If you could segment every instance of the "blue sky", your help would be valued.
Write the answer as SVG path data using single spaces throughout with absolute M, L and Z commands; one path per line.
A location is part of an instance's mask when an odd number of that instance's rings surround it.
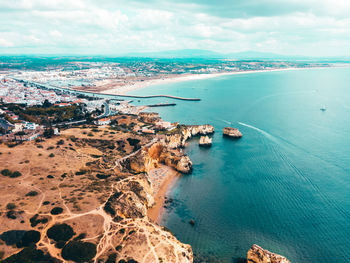
M 202 49 L 228 53 L 250 50 L 292 55 L 329 56 L 350 56 L 350 0 L 172 0 L 25 0 L 0 0 L 0 54 L 102 54 L 117 55 L 134 52 L 149 52 L 180 49 Z

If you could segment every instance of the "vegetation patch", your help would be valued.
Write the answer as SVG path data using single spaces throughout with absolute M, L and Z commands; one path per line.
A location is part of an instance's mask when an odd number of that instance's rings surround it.
M 89 262 L 96 254 L 96 245 L 92 243 L 79 241 L 71 241 L 64 246 L 62 250 L 62 255 L 63 259 L 67 260 L 71 260 L 77 262 Z
M 40 232 L 33 230 L 28 230 L 30 231 L 26 231 L 21 240 L 17 243 L 17 247 L 21 248 L 22 247 L 27 247 L 35 244 L 39 241 L 41 236 Z
M 42 224 L 46 224 L 48 221 L 49 220 L 45 217 L 40 216 L 40 218 L 38 214 L 35 214 L 34 216 L 30 218 L 30 222 L 32 227 L 34 227 L 41 223 Z
M 53 215 L 57 215 L 62 213 L 63 212 L 63 208 L 59 207 L 55 207 L 49 212 Z
M 13 172 L 8 169 L 3 169 L 1 172 L 2 175 L 5 176 L 13 178 L 20 177 L 22 175 L 19 171 L 15 171 Z
M 49 229 L 48 228 L 47 235 L 50 239 L 52 239 L 56 241 L 56 242 L 63 241 L 67 241 L 72 238 L 73 235 L 75 234 L 71 226 L 68 225 L 64 223 L 62 224 L 56 224 Z
M 56 258 L 52 258 L 50 255 L 42 253 L 44 252 L 33 247 L 27 247 L 22 250 L 18 253 L 11 256 L 2 261 L 2 263 L 35 263 L 40 262 L 51 263 L 55 263 L 59 262 Z
M 28 192 L 25 196 L 28 196 L 33 197 L 38 195 L 38 192 L 36 191 L 32 191 Z

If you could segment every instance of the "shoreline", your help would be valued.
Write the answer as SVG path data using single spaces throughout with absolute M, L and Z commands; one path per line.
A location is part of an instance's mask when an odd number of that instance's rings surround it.
M 165 199 L 166 194 L 170 191 L 177 181 L 180 178 L 181 174 L 173 169 L 165 165 L 161 165 L 159 169 L 163 169 L 164 174 L 162 175 L 164 176 L 159 184 L 159 187 L 157 191 L 153 197 L 154 197 L 154 205 L 148 209 L 147 210 L 147 215 L 151 220 L 160 225 L 162 217 L 165 211 L 164 205 Z M 150 170 L 150 173 L 155 172 L 157 168 Z M 150 179 L 152 182 L 152 175 Z M 153 182 L 154 184 L 154 179 Z
M 207 79 L 225 76 L 234 75 L 249 74 L 258 73 L 275 72 L 296 70 L 313 69 L 317 69 L 330 68 L 328 67 L 308 67 L 304 68 L 285 68 L 277 69 L 255 70 L 240 71 L 230 72 L 212 73 L 200 74 L 190 74 L 175 76 L 168 77 L 156 79 L 141 81 L 123 86 L 117 88 L 107 89 L 96 93 L 104 94 L 117 95 L 119 94 L 122 95 L 128 95 L 133 96 L 129 92 L 146 88 L 152 86 L 162 85 L 175 83 L 180 82 Z

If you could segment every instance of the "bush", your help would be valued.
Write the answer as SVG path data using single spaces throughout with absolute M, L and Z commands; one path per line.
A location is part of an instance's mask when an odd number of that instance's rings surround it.
M 35 214 L 34 216 L 30 218 L 30 222 L 32 227 L 34 227 L 38 225 L 40 223 L 44 224 L 48 222 L 48 219 L 46 217 L 42 217 L 41 215 L 40 219 L 38 214 Z
M 92 137 L 94 136 L 93 133 L 89 132 L 87 135 L 87 136 Z
M 96 177 L 99 179 L 106 179 L 112 175 L 108 174 L 96 174 Z
M 24 196 L 28 196 L 33 197 L 39 194 L 38 193 L 37 191 L 31 191 L 29 192 Z
M 8 203 L 6 207 L 8 210 L 12 210 L 16 208 L 16 205 L 13 203 Z
M 2 175 L 5 176 L 9 176 L 13 173 L 8 169 L 3 169 L 1 172 Z
M 63 212 L 63 208 L 59 207 L 55 207 L 49 212 L 53 215 L 57 215 L 62 213 Z
M 41 236 L 40 232 L 34 230 L 30 230 L 26 232 L 25 233 L 21 240 L 16 244 L 18 248 L 31 246 L 31 245 L 35 244 L 39 241 Z
M 47 178 L 51 179 L 55 177 L 53 175 L 49 175 L 48 174 Z
M 55 156 L 52 152 L 49 156 L 51 158 L 53 158 Z
M 116 261 L 117 255 L 114 253 L 109 255 L 107 260 L 106 263 L 115 263 Z
M 12 219 L 16 219 L 17 218 L 16 213 L 15 211 L 11 210 L 9 210 L 6 214 L 7 218 Z
M 63 259 L 67 260 L 71 260 L 77 262 L 87 262 L 91 260 L 96 254 L 96 245 L 92 243 L 79 241 L 71 241 L 63 247 L 62 251 L 62 255 Z
M 22 250 L 18 253 L 11 256 L 2 261 L 4 263 L 20 263 L 18 262 L 25 263 L 31 263 L 40 262 L 51 263 L 58 262 L 57 259 L 53 258 L 49 255 L 45 255 L 41 250 L 37 250 L 36 248 L 32 247 L 27 247 Z
M 75 234 L 71 226 L 68 225 L 64 223 L 62 224 L 56 224 L 49 229 L 48 228 L 47 235 L 50 239 L 52 239 L 56 241 L 56 242 L 61 241 L 67 241 Z
M 22 176 L 22 174 L 18 171 L 13 172 L 10 176 L 12 178 L 14 178 Z
M 63 145 L 64 144 L 64 140 L 62 139 L 56 142 L 58 143 L 55 144 L 59 145 Z
M 78 175 L 83 175 L 87 173 L 87 171 L 83 169 L 81 169 L 74 174 L 77 175 L 80 176 Z

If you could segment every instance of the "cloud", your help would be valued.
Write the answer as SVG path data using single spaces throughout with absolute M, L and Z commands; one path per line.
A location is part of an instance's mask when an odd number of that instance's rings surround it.
M 313 55 L 350 55 L 350 0 L 284 0 L 282 5 L 280 0 L 223 0 L 219 2 L 210 0 L 91 0 L 14 0 L 0 2 L 0 53 L 37 53 L 44 52 L 53 53 L 120 54 L 138 51 L 155 51 L 169 49 L 189 49 L 198 48 L 230 53 L 253 49 L 254 50 L 290 54 Z

